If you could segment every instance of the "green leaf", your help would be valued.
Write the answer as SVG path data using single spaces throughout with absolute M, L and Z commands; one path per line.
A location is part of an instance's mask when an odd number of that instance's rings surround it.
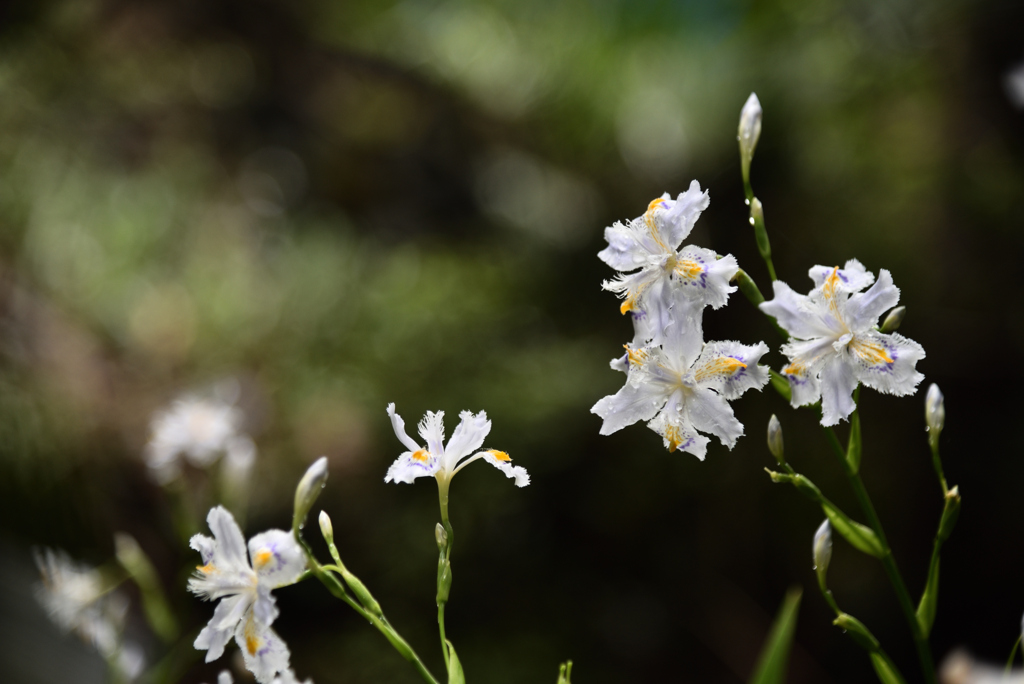
M 448 684 L 465 684 L 465 679 L 464 672 L 455 650 L 451 642 L 446 640 L 449 656 L 448 679 Z
M 880 558 L 884 555 L 884 549 L 875 532 L 868 527 L 852 520 L 838 509 L 823 503 L 822 508 L 832 524 L 833 529 L 847 540 L 852 546 L 869 555 Z
M 905 684 L 905 681 L 895 665 L 883 651 L 877 651 L 870 654 L 870 658 L 880 682 L 884 684 Z
M 179 627 L 166 599 L 157 573 L 151 561 L 134 538 L 125 533 L 115 533 L 115 553 L 119 563 L 139 588 L 145 616 L 153 630 L 164 642 L 171 643 L 177 639 L 179 632 Z
M 788 591 L 759 657 L 758 663 L 750 680 L 750 684 L 783 684 L 788 658 L 793 639 L 802 592 L 801 587 L 793 587 Z
M 936 555 L 930 567 L 925 588 L 922 594 L 916 615 L 923 634 L 927 638 L 934 623 L 937 610 L 937 604 L 939 585 L 939 559 Z
M 788 380 L 783 375 L 772 369 L 770 371 L 770 384 L 782 398 L 788 402 L 791 400 L 792 391 Z

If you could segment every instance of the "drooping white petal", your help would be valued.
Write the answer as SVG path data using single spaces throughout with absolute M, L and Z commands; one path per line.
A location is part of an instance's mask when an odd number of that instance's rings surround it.
M 389 403 L 387 407 L 387 413 L 390 418 L 395 433 L 397 437 L 407 449 L 413 452 L 417 451 L 421 448 L 415 441 L 410 438 L 406 432 L 404 421 L 396 412 L 394 403 Z
M 810 301 L 807 296 L 796 293 L 784 282 L 777 280 L 773 282 L 774 299 L 763 302 L 758 307 L 765 313 L 774 317 L 780 326 L 794 337 L 801 339 L 808 339 L 832 334 L 832 330 L 823 322 L 817 309 Z
M 866 385 L 881 392 L 903 396 L 914 393 L 918 385 L 925 377 L 915 369 L 916 363 L 925 357 L 925 351 L 921 345 L 896 333 L 886 334 L 869 331 L 854 336 L 848 347 L 854 373 L 857 379 Z
M 820 385 L 818 377 L 827 359 L 835 354 L 830 336 L 806 340 L 793 340 L 783 345 L 782 351 L 792 362 L 782 369 L 782 373 L 789 380 L 791 392 L 791 406 L 796 407 L 817 402 L 820 397 Z
M 238 624 L 251 606 L 251 597 L 246 595 L 234 595 L 222 599 L 215 608 L 213 616 L 194 641 L 194 647 L 198 650 L 207 650 L 205 661 L 210 662 L 217 659 L 223 654 L 224 648 L 235 632 Z
M 491 428 L 491 422 L 487 417 L 486 412 L 482 411 L 475 415 L 469 411 L 462 411 L 460 415 L 461 420 L 454 430 L 449 442 L 445 447 L 444 466 L 446 470 L 452 471 L 462 459 L 479 449 Z
M 434 412 L 428 411 L 418 425 L 418 432 L 420 436 L 427 444 L 428 449 L 434 456 L 440 456 L 444 454 L 444 426 L 443 422 L 444 412 L 442 411 Z
M 418 449 L 414 452 L 408 451 L 401 454 L 388 469 L 385 478 L 385 482 L 412 483 L 416 478 L 429 476 L 433 476 L 441 466 L 441 460 L 425 449 Z
M 686 398 L 686 411 L 693 427 L 698 431 L 714 434 L 731 450 L 744 431 L 743 425 L 736 419 L 732 409 L 724 398 L 711 390 L 696 387 Z
M 699 359 L 693 365 L 695 383 L 702 387 L 714 389 L 725 398 L 730 400 L 738 398 L 745 391 L 752 388 L 760 389 L 768 382 L 769 374 L 767 367 L 758 365 L 758 361 L 769 349 L 763 341 L 755 345 L 746 345 L 733 341 L 717 341 L 706 343 Z
M 663 387 L 649 383 L 632 384 L 628 383 L 614 395 L 609 395 L 600 400 L 592 407 L 591 412 L 601 417 L 604 421 L 599 434 L 609 435 L 638 421 L 651 419 L 665 403 L 666 395 Z
M 681 250 L 677 256 L 671 273 L 671 277 L 683 295 L 701 307 L 709 305 L 716 309 L 726 304 L 729 295 L 738 288 L 729 282 L 739 269 L 734 255 L 726 255 L 719 259 L 714 251 L 689 244 Z
M 857 332 L 866 330 L 875 326 L 880 316 L 899 302 L 900 290 L 894 286 L 890 271 L 882 269 L 876 282 L 867 291 L 852 295 L 846 305 L 847 326 L 852 331 Z
M 640 241 L 636 230 L 630 225 L 617 222 L 613 225 L 605 229 L 605 238 L 609 246 L 597 254 L 600 259 L 617 271 L 628 272 L 641 267 L 646 264 L 651 255 L 649 249 Z
M 493 466 L 500 470 L 509 478 L 515 480 L 516 487 L 524 487 L 530 484 L 530 478 L 525 468 L 518 466 L 513 466 L 510 459 L 506 453 L 495 450 L 488 450 L 482 453 L 483 458 Z
M 852 368 L 840 354 L 834 354 L 827 359 L 820 373 L 822 408 L 822 414 L 821 425 L 826 426 L 834 426 L 841 420 L 845 420 L 856 407 L 851 395 L 858 384 Z
M 268 626 L 274 622 L 279 614 L 279 610 L 276 604 L 276 599 L 271 593 L 270 588 L 260 583 L 256 588 L 255 593 L 255 598 L 250 609 L 250 614 L 251 618 L 256 620 L 260 625 Z
M 261 585 L 271 589 L 294 583 L 306 570 L 306 558 L 303 551 L 291 533 L 275 529 L 255 535 L 249 542 L 248 546 L 250 559 Z
M 253 620 L 246 620 L 239 623 L 235 636 L 237 644 L 241 650 L 246 667 L 261 684 L 271 684 L 276 674 L 290 668 L 290 653 L 286 644 L 274 630 Z
M 679 451 L 691 453 L 700 460 L 705 459 L 709 439 L 697 432 L 689 421 L 685 411 L 676 411 L 678 397 L 674 397 L 647 425 L 653 431 L 662 436 L 665 447 L 671 452 Z
M 874 282 L 874 276 L 872 272 L 867 271 L 863 265 L 856 259 L 849 259 L 841 269 L 831 266 L 824 266 L 818 265 L 809 269 L 809 275 L 814 282 L 815 288 L 820 288 L 835 270 L 839 280 L 839 288 L 848 293 L 858 292 Z

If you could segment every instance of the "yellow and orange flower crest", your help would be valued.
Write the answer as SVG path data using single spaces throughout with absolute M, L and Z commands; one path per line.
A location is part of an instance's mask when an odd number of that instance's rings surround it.
M 723 356 L 717 358 L 698 369 L 695 374 L 695 381 L 700 382 L 712 377 L 719 376 L 728 377 L 733 375 L 743 369 L 747 368 L 747 364 L 739 360 L 732 357 Z
M 492 449 L 488 449 L 487 452 L 496 459 L 500 461 L 509 462 L 512 460 L 509 455 L 505 452 L 497 450 Z

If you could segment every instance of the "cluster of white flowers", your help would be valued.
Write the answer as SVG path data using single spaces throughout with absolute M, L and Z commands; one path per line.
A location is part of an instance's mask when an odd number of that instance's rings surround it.
M 209 512 L 207 519 L 213 538 L 198 534 L 192 537 L 190 546 L 201 554 L 203 565 L 197 567 L 196 574 L 189 582 L 189 590 L 205 599 L 219 601 L 212 618 L 195 640 L 195 648 L 207 651 L 206 661 L 210 662 L 222 656 L 226 644 L 233 637 L 241 650 L 245 664 L 261 684 L 290 684 L 296 680 L 290 669 L 290 654 L 288 646 L 270 626 L 279 614 L 271 590 L 296 582 L 306 570 L 306 559 L 302 549 L 290 533 L 280 530 L 270 530 L 252 537 L 247 547 L 240 529 L 230 512 L 218 505 Z
M 848 417 L 856 408 L 852 395 L 859 382 L 881 392 L 902 396 L 914 393 L 923 376 L 916 369 L 916 363 L 926 356 L 921 344 L 895 333 L 883 334 L 876 327 L 880 316 L 899 302 L 899 291 L 894 285 L 890 272 L 882 268 L 878 280 L 855 259 L 851 259 L 842 267 L 815 266 L 808 272 L 815 286 L 808 295 L 797 294 L 784 282 L 774 281 L 774 298 L 759 305 L 761 310 L 773 317 L 793 338 L 781 348 L 791 363 L 781 370 L 790 382 L 792 406 L 796 407 L 821 401 L 822 425 L 831 426 Z
M 696 180 L 673 201 L 667 194 L 651 202 L 645 214 L 624 224 L 619 222 L 604 231 L 609 246 L 598 256 L 621 274 L 603 286 L 625 298 L 620 312 L 632 314 L 635 334 L 623 357 L 612 361 L 611 367 L 628 373 L 626 384 L 620 391 L 597 402 L 591 411 L 604 419 L 600 434 L 611 434 L 642 419 L 662 437 L 669 451 L 682 450 L 704 459 L 709 438 L 700 433 L 711 433 L 731 449 L 744 430 L 728 403 L 750 388 L 762 388 L 769 379 L 768 370 L 757 363 L 768 348 L 762 341 L 752 346 L 730 341 L 704 342 L 702 320 L 704 307 L 721 308 L 737 288 L 729 283 L 738 270 L 736 259 L 730 255 L 719 257 L 714 251 L 691 245 L 680 247 L 710 200 Z
M 143 653 L 136 645 L 123 642 L 123 629 L 128 607 L 127 599 L 106 582 L 99 570 L 74 562 L 65 552 L 47 549 L 36 552 L 36 562 L 42 577 L 42 582 L 36 586 L 36 597 L 52 619 L 62 630 L 74 632 L 98 651 L 128 681 L 134 680 L 141 672 L 145 663 Z
M 393 402 L 386 408 L 397 438 L 408 450 L 400 455 L 387 471 L 385 482 L 400 482 L 411 483 L 418 477 L 433 476 L 440 482 L 446 483 L 471 462 L 482 459 L 499 469 L 519 487 L 526 487 L 531 481 L 525 468 L 512 465 L 510 456 L 505 452 L 493 449 L 479 450 L 491 429 L 491 423 L 484 411 L 474 414 L 466 410 L 459 415 L 461 419 L 446 446 L 444 442 L 443 412 L 427 412 L 417 427 L 425 446 L 420 446 L 406 433 L 404 420 L 395 412 L 395 406 Z
M 206 469 L 223 456 L 226 477 L 235 480 L 244 479 L 255 459 L 256 450 L 252 439 L 242 431 L 243 413 L 234 405 L 238 392 L 235 383 L 224 383 L 207 396 L 188 394 L 173 401 L 169 408 L 156 413 L 150 423 L 151 437 L 144 450 L 145 459 L 155 480 L 164 485 L 180 477 L 182 457 L 194 467 Z

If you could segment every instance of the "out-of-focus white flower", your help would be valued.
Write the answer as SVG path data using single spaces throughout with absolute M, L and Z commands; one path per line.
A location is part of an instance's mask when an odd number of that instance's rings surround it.
M 195 577 L 189 580 L 189 590 L 207 600 L 219 600 L 212 618 L 195 640 L 195 649 L 207 650 L 206 663 L 221 657 L 226 644 L 233 635 L 242 652 L 246 666 L 262 684 L 269 684 L 277 673 L 288 670 L 290 655 L 286 643 L 269 627 L 279 613 L 270 590 L 296 582 L 306 569 L 305 556 L 292 535 L 281 530 L 270 530 L 254 536 L 248 543 L 248 557 L 242 533 L 230 512 L 218 505 L 209 512 L 207 522 L 214 535 L 213 539 L 199 534 L 192 536 L 190 546 L 201 554 L 204 565 L 198 567 Z
M 121 595 L 111 591 L 98 570 L 75 562 L 63 552 L 46 549 L 36 553 L 36 562 L 42 576 L 42 583 L 36 586 L 36 596 L 51 618 L 62 630 L 76 632 L 82 639 L 91 644 L 108 660 L 114 657 L 120 649 L 120 637 L 127 608 L 127 600 Z
M 244 415 L 229 399 L 213 397 L 185 396 L 174 401 L 169 409 L 157 413 L 151 421 L 151 437 L 145 448 L 145 457 L 155 480 L 164 484 L 178 477 L 180 473 L 179 458 L 183 456 L 195 467 L 206 468 L 225 453 L 233 454 L 231 469 L 244 471 L 251 463 L 255 450 L 247 451 L 252 442 L 239 433 Z
M 822 398 L 822 425 L 831 426 L 848 417 L 856 407 L 851 395 L 859 382 L 882 392 L 900 395 L 913 394 L 924 375 L 916 371 L 916 362 L 926 356 L 920 344 L 896 333 L 882 334 L 875 329 L 879 316 L 899 302 L 899 291 L 894 285 L 889 271 L 881 269 L 878 281 L 856 259 L 850 259 L 843 268 L 816 266 L 808 271 L 816 287 L 807 295 L 798 294 L 782 281 L 774 281 L 774 298 L 759 305 L 764 312 L 775 317 L 778 323 L 794 338 L 781 349 L 792 362 L 781 371 L 788 378 L 792 392 L 791 404 L 795 407 L 813 403 Z
M 475 414 L 464 410 L 460 415 L 461 421 L 454 431 L 447 445 L 444 444 L 443 412 L 427 412 L 418 426 L 418 433 L 427 445 L 422 447 L 407 435 L 403 418 L 395 412 L 395 404 L 391 402 L 386 409 L 396 435 L 408 451 L 402 453 L 387 471 L 385 482 L 412 482 L 418 477 L 435 476 L 439 482 L 446 482 L 469 463 L 482 458 L 514 480 L 517 487 L 527 486 L 531 481 L 525 468 L 511 465 L 511 459 L 507 453 L 493 449 L 479 450 L 491 428 L 491 423 L 484 411 Z
M 689 335 L 669 334 L 662 347 L 652 345 L 639 349 L 627 348 L 629 368 L 626 385 L 617 393 L 597 401 L 591 411 L 604 419 L 600 432 L 606 436 L 640 420 L 649 421 L 648 426 L 663 437 L 665 446 L 672 452 L 679 450 L 691 453 L 703 460 L 709 440 L 701 432 L 714 434 L 731 449 L 744 430 L 727 401 L 737 398 L 748 389 L 764 387 L 769 377 L 767 368 L 756 364 L 768 348 L 762 341 L 753 346 L 731 341 L 710 342 L 705 345 L 695 344 Z
M 620 273 L 615 279 L 603 283 L 604 288 L 618 293 L 624 300 L 620 310 L 633 316 L 636 332 L 633 344 L 639 346 L 647 343 L 660 344 L 671 325 L 695 339 L 702 340 L 701 316 L 704 307 L 710 305 L 716 309 L 725 304 L 730 293 L 737 289 L 728 283 L 738 270 L 736 259 L 730 255 L 720 258 L 711 250 L 689 245 L 680 249 L 681 242 L 688 236 L 701 213 L 710 204 L 707 192 L 701 192 L 698 182 L 694 180 L 687 191 L 674 200 L 667 194 L 651 202 L 645 214 L 626 223 L 618 222 L 604 231 L 608 247 L 597 256 Z

